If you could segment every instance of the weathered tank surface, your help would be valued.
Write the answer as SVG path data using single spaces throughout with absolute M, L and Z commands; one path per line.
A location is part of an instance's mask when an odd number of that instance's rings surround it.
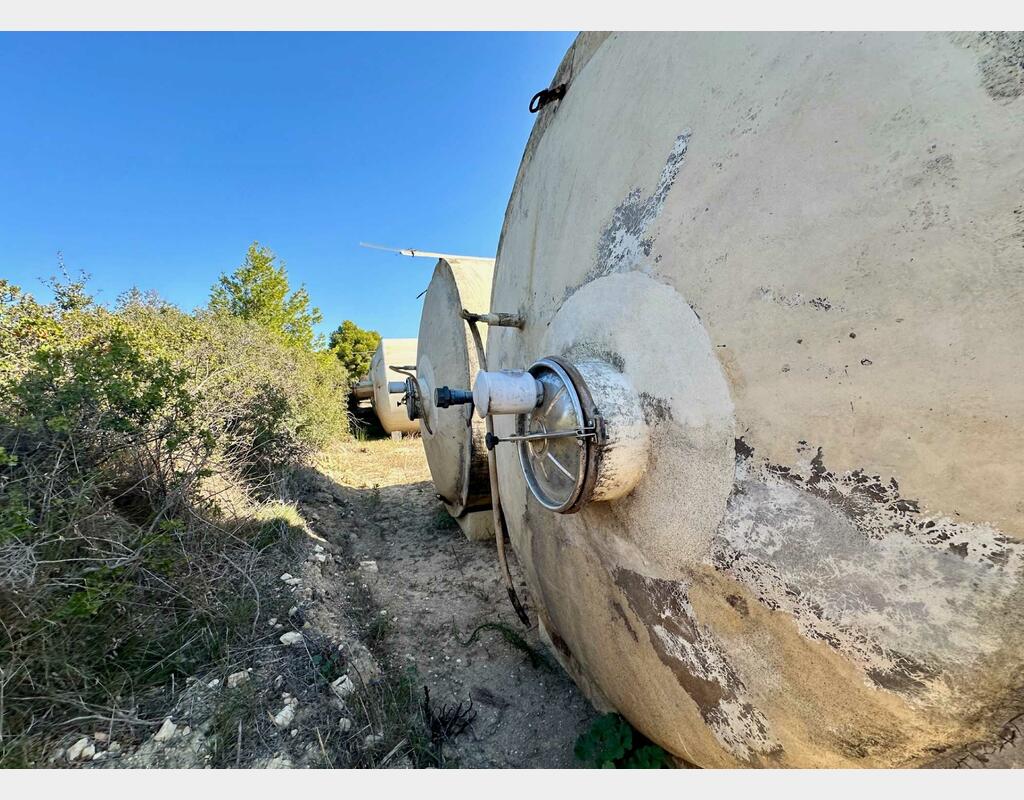
M 389 433 L 399 432 L 404 433 L 419 432 L 418 424 L 409 417 L 402 402 L 406 375 L 395 371 L 392 367 L 406 367 L 416 365 L 417 339 L 382 339 L 371 359 L 369 377 L 372 381 L 373 395 L 373 408 L 384 430 Z
M 868 34 L 581 35 L 551 84 L 569 83 L 564 98 L 541 109 L 505 215 L 490 308 L 524 315 L 523 329 L 495 328 L 488 339 L 489 369 L 525 369 L 544 357 L 612 369 L 630 385 L 645 427 L 643 471 L 629 494 L 561 515 L 542 506 L 527 485 L 519 453 L 510 443 L 497 445 L 498 481 L 511 536 L 541 622 L 561 662 L 598 705 L 616 709 L 654 741 L 701 766 L 917 766 L 937 763 L 996 732 L 1024 707 L 1024 606 L 1021 588 L 1024 524 L 1024 76 L 1020 35 Z M 495 433 L 514 434 L 517 418 L 497 415 Z
M 491 509 L 484 420 L 473 417 L 471 406 L 463 405 L 448 409 L 438 409 L 434 402 L 434 390 L 442 386 L 461 387 L 472 385 L 480 366 L 477 348 L 468 325 L 461 315 L 463 310 L 478 314 L 488 312 L 493 273 L 494 259 L 446 256 L 439 259 L 425 294 L 419 332 L 416 362 L 420 395 L 419 399 L 420 431 L 433 482 L 448 511 L 458 522 L 464 533 L 471 539 L 491 539 L 494 533 Z M 478 327 L 482 343 L 486 344 L 488 327 L 482 323 Z

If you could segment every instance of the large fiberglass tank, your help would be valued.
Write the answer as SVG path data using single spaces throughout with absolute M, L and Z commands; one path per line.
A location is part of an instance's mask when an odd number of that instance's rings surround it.
M 403 405 L 405 373 L 395 371 L 393 367 L 411 367 L 415 365 L 417 344 L 417 339 L 382 339 L 372 357 L 368 376 L 372 384 L 374 410 L 384 430 L 389 433 L 411 433 L 418 432 L 418 424 L 410 419 Z
M 413 401 L 419 421 L 424 448 L 434 485 L 446 508 L 470 539 L 493 538 L 493 526 L 483 420 L 473 416 L 471 407 L 464 405 L 441 411 L 435 405 L 435 390 L 445 386 L 470 387 L 480 367 L 477 347 L 467 323 L 461 315 L 463 311 L 481 314 L 488 312 L 494 259 L 442 256 L 438 261 L 425 294 L 419 332 L 416 362 L 419 394 Z M 482 346 L 486 343 L 488 328 L 482 324 L 478 326 Z
M 563 665 L 599 705 L 617 709 L 649 737 L 680 757 L 703 766 L 910 766 L 938 763 L 998 732 L 1024 706 L 1024 346 L 1024 74 L 1020 35 L 845 34 L 581 35 L 551 85 L 568 84 L 564 97 L 541 108 L 506 213 L 493 283 L 492 311 L 523 314 L 524 326 L 489 331 L 488 369 L 531 370 L 543 400 L 532 412 L 494 416 L 498 437 L 565 431 L 567 436 L 498 443 L 498 482 L 511 537 L 544 629 Z

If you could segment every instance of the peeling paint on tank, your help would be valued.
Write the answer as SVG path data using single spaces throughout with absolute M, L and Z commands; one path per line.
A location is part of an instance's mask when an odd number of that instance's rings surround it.
M 614 570 L 615 582 L 623 591 L 632 609 L 645 624 L 651 643 L 661 660 L 674 674 L 679 684 L 697 705 L 701 715 L 716 738 L 729 752 L 748 762 L 762 763 L 764 756 L 772 757 L 781 754 L 781 747 L 770 731 L 767 719 L 754 707 L 746 696 L 746 688 L 729 663 L 710 630 L 698 623 L 687 595 L 687 586 L 684 582 L 648 577 L 624 568 Z
M 1017 590 L 1024 560 L 1023 548 L 989 525 L 960 523 L 948 518 L 922 515 L 917 503 L 900 496 L 897 480 L 883 481 L 860 470 L 838 475 L 825 468 L 823 450 L 802 445 L 798 452 L 816 451 L 811 460 L 789 467 L 755 461 L 753 449 L 742 439 L 737 439 L 736 483 L 711 551 L 715 567 L 749 587 L 765 607 L 790 613 L 805 636 L 824 641 L 859 664 L 874 685 L 907 695 L 915 694 L 946 668 L 968 666 L 997 651 L 1005 639 L 992 620 L 1006 614 L 997 610 Z
M 658 217 L 684 163 L 692 133 L 688 127 L 677 136 L 654 189 L 648 197 L 643 197 L 641 187 L 635 187 L 614 210 L 610 222 L 601 234 L 598 242 L 596 264 L 578 286 L 566 288 L 566 299 L 581 286 L 599 278 L 618 272 L 626 272 L 638 268 L 644 259 L 650 256 L 654 245 L 654 237 L 648 235 L 648 231 Z

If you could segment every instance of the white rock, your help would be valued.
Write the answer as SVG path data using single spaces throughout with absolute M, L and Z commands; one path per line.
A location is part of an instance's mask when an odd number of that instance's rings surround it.
M 284 675 L 278 675 L 275 679 L 273 684 L 275 689 L 280 689 L 284 682 Z
M 342 676 L 333 681 L 330 686 L 332 691 L 339 699 L 343 700 L 352 695 L 355 691 L 355 686 L 347 674 Z
M 327 561 L 327 556 L 323 554 L 315 554 L 314 558 L 318 562 L 323 563 Z
M 268 620 L 268 626 L 272 627 L 276 625 L 278 620 L 277 617 L 273 617 Z
M 281 635 L 280 642 L 284 645 L 289 646 L 301 643 L 303 640 L 303 636 L 300 632 L 294 631 L 290 631 Z
M 370 734 L 364 738 L 363 744 L 364 748 L 368 749 L 373 747 L 380 743 L 383 739 L 383 735 Z
M 100 752 L 95 752 L 91 759 L 94 761 L 99 761 L 103 760 L 107 757 L 107 753 L 104 751 L 98 751 Z
M 98 731 L 93 733 L 93 738 L 96 742 L 100 743 L 104 743 L 108 741 L 109 735 L 105 732 Z
M 289 609 L 288 614 L 289 618 L 290 617 L 294 615 L 299 611 L 298 606 L 293 606 Z
M 276 726 L 282 729 L 289 727 L 295 718 L 296 710 L 296 704 L 289 703 L 285 705 L 283 709 L 278 714 L 273 717 L 273 721 Z
M 176 723 L 175 725 L 169 716 L 165 720 L 158 731 L 154 736 L 154 740 L 158 742 L 165 742 L 170 740 L 174 735 L 177 729 Z
M 296 586 L 300 585 L 302 581 L 301 578 L 294 577 L 284 582 L 290 586 Z
M 82 737 L 68 748 L 65 754 L 68 761 L 71 762 L 78 760 L 83 754 L 85 750 L 89 745 L 89 737 Z
M 293 728 L 290 733 L 291 736 L 294 737 L 298 735 L 298 729 L 294 728 Z
M 322 545 L 316 544 L 313 549 L 315 553 L 323 553 L 324 549 Z
M 96 750 L 95 745 L 90 744 L 84 748 L 81 754 L 81 758 L 84 760 L 91 760 L 95 754 Z
M 368 560 L 364 561 L 360 561 L 360 569 L 366 572 L 375 573 L 379 572 L 377 562 L 374 560 Z
M 287 583 L 294 578 L 291 574 L 286 572 L 281 575 L 279 579 L 283 582 Z
M 108 746 L 108 751 L 111 755 L 115 755 L 121 753 L 122 747 L 120 743 L 116 741 L 112 741 Z
M 183 729 L 182 732 L 182 736 L 185 737 L 191 736 L 190 735 L 192 731 L 191 727 L 186 725 Z
M 246 671 L 240 671 L 231 674 L 227 677 L 226 684 L 228 688 L 233 689 L 249 681 L 249 673 Z
M 351 719 L 342 716 L 339 720 L 339 727 L 341 732 L 344 733 L 348 732 L 353 728 L 353 723 Z

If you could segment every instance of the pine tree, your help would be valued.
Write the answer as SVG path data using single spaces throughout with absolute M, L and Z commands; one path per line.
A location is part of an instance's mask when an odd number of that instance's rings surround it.
M 277 256 L 269 249 L 253 241 L 242 265 L 231 274 L 222 274 L 217 285 L 212 288 L 209 305 L 211 310 L 255 321 L 261 326 L 284 339 L 290 345 L 309 350 L 323 341 L 314 334 L 313 326 L 323 320 L 319 309 L 311 306 L 308 294 L 302 285 L 289 296 L 290 289 L 284 262 L 277 263 Z

